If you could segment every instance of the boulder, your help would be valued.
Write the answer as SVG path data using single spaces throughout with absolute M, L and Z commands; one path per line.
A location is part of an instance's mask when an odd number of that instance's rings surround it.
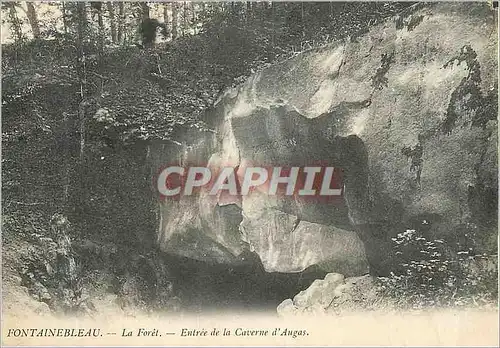
M 323 280 L 318 279 L 313 282 L 307 289 L 297 294 L 293 299 L 287 299 L 280 304 L 277 308 L 278 315 L 282 317 L 287 317 L 306 314 L 316 314 L 334 313 L 338 314 L 358 311 L 373 310 L 382 308 L 388 309 L 389 299 L 382 299 L 378 292 L 373 277 L 369 275 L 345 278 L 343 275 L 335 273 L 328 273 Z
M 316 279 L 307 290 L 302 291 L 294 297 L 293 302 L 296 307 L 304 309 L 310 307 L 314 307 L 319 306 L 323 309 L 328 308 L 336 295 L 336 290 L 344 281 L 344 276 L 336 273 L 330 273 L 322 280 Z
M 174 158 L 184 165 L 195 162 L 237 167 L 250 163 L 264 165 L 306 165 L 319 162 L 345 169 L 344 194 L 342 202 L 299 202 L 290 198 L 261 195 L 240 197 L 233 203 L 201 197 L 182 198 L 179 202 L 161 203 L 161 221 L 158 240 L 163 250 L 211 262 L 236 263 L 244 250 L 256 251 L 267 271 L 299 272 L 314 264 L 321 265 L 326 271 L 354 275 L 364 274 L 369 264 L 372 273 L 386 274 L 390 266 L 390 237 L 409 228 L 419 228 L 423 223 L 430 236 L 445 237 L 466 226 L 480 225 L 484 233 L 496 233 L 497 207 L 497 97 L 496 15 L 486 4 L 436 3 L 419 6 L 379 25 L 355 39 L 310 50 L 256 73 L 240 86 L 225 93 L 207 118 L 216 131 L 195 139 L 190 149 L 178 149 L 157 155 L 158 167 Z
M 278 315 L 282 317 L 286 317 L 291 316 L 296 314 L 298 309 L 293 303 L 294 302 L 290 299 L 286 299 L 277 307 L 277 311 Z

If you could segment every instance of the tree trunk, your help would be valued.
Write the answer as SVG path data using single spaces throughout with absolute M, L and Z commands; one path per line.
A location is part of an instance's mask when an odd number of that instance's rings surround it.
M 191 18 L 191 26 L 193 29 L 194 34 L 196 34 L 196 3 L 194 2 L 190 2 Z
M 169 3 L 164 3 L 163 6 L 163 21 L 166 28 L 169 28 L 169 22 L 168 11 L 168 7 Z M 170 35 L 170 33 L 167 34 Z
M 187 25 L 188 21 L 187 14 L 187 3 L 185 0 L 182 5 L 183 7 L 182 29 L 182 36 L 186 36 L 185 35 L 187 31 Z
M 177 38 L 178 24 L 178 9 L 177 4 L 176 2 L 172 2 L 172 39 L 176 39 Z
M 100 9 L 97 13 L 98 17 L 98 28 L 99 26 L 98 38 L 99 52 L 102 53 L 103 53 L 104 47 L 104 31 L 105 31 L 103 19 L 101 10 Z
M 27 15 L 32 31 L 34 38 L 36 39 L 40 37 L 40 29 L 37 16 L 36 10 L 33 3 L 31 2 L 27 2 Z
M 117 40 L 119 44 L 123 44 L 124 21 L 124 2 L 120 1 L 121 2 L 118 2 L 119 11 L 118 18 L 118 25 Z
M 63 189 L 63 200 L 64 206 L 68 204 L 69 193 L 70 181 L 71 162 L 70 153 L 70 142 L 69 117 L 68 113 L 64 112 L 61 114 L 63 115 L 64 137 L 63 143 L 64 145 L 63 149 L 64 155 L 64 166 Z
M 107 2 L 107 8 L 109 16 L 110 24 L 111 38 L 113 43 L 116 43 L 117 41 L 116 18 L 115 20 L 115 17 L 114 4 L 111 2 Z
M 150 9 L 147 3 L 143 2 L 140 3 L 141 9 L 142 19 L 144 20 L 150 18 Z
M 86 71 L 85 56 L 84 41 L 87 31 L 87 25 L 86 8 L 84 2 L 77 2 L 77 49 L 78 47 L 77 56 L 77 71 L 80 84 L 80 102 L 79 109 L 80 137 L 80 160 L 83 160 L 83 156 L 85 143 L 85 107 L 84 109 L 86 94 L 86 79 L 87 81 Z
M 137 28 L 141 28 L 142 26 L 143 21 L 148 20 L 150 17 L 150 9 L 147 3 L 143 2 L 139 2 L 140 8 L 140 16 L 137 23 Z M 137 30 L 136 33 L 137 37 L 136 38 L 139 42 L 143 42 L 144 45 L 142 34 L 140 30 Z
M 274 2 L 271 2 L 271 20 L 272 26 L 271 39 L 272 47 L 275 47 L 275 6 Z
M 23 39 L 23 35 L 21 25 L 19 19 L 17 15 L 17 11 L 15 7 L 15 3 L 7 3 L 9 7 L 9 14 L 12 30 L 14 35 L 16 39 L 16 41 L 22 41 Z
M 305 36 L 305 28 L 306 24 L 304 18 L 304 4 L 305 3 L 301 2 L 301 15 L 302 31 L 302 38 L 306 37 Z
M 164 24 L 168 26 L 168 21 L 169 23 L 168 16 L 168 4 L 170 3 L 164 3 L 163 6 L 163 20 Z
M 246 1 L 245 17 L 245 22 L 247 23 L 249 18 L 251 18 L 252 8 L 252 3 L 250 1 Z
M 62 17 L 64 32 L 66 34 L 68 34 L 68 23 L 66 9 L 66 5 L 64 1 L 61 3 L 62 9 L 61 7 Z

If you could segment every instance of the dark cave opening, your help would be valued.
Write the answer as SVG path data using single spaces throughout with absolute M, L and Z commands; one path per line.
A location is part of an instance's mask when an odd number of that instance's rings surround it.
M 189 312 L 207 312 L 217 310 L 235 311 L 239 310 L 252 311 L 275 311 L 278 305 L 285 299 L 292 298 L 301 291 L 307 289 L 315 279 L 323 279 L 327 273 L 315 265 L 299 273 L 270 273 L 266 272 L 259 258 L 256 254 L 248 252 L 244 257 L 246 262 L 239 265 L 212 264 L 188 258 L 167 254 L 163 255 L 164 262 L 168 264 L 171 269 L 174 282 L 174 292 L 181 298 L 183 310 Z
M 278 209 L 301 220 L 353 230 L 353 225 L 362 224 L 369 212 L 368 191 L 368 155 L 363 141 L 357 136 L 332 136 L 339 114 L 332 112 L 316 119 L 310 119 L 281 105 L 270 109 L 260 108 L 247 118 L 231 118 L 232 130 L 236 139 L 239 155 L 255 165 L 290 166 L 332 166 L 344 169 L 345 198 L 341 205 L 326 201 L 309 201 L 305 204 L 298 204 L 295 199 L 282 198 Z M 293 297 L 310 286 L 314 280 L 324 278 L 327 273 L 315 265 L 299 273 L 267 273 L 257 255 L 249 252 L 245 256 L 245 264 L 227 265 L 194 260 L 202 254 L 200 247 L 186 249 L 186 245 L 196 245 L 198 240 L 200 245 L 208 245 L 207 255 L 215 254 L 211 249 L 213 244 L 207 232 L 200 230 L 190 230 L 190 226 L 178 226 L 172 238 L 162 248 L 169 253 L 162 256 L 171 273 L 174 293 L 182 302 L 182 308 L 187 311 L 203 312 L 213 310 L 275 310 L 282 301 Z M 224 228 L 238 235 L 242 217 L 241 209 L 234 204 L 215 207 L 218 224 L 222 220 Z M 175 208 L 164 214 L 165 219 L 182 213 Z M 359 104 L 344 107 L 365 108 L 366 100 Z M 173 255 L 181 252 L 190 258 Z M 206 229 L 210 228 L 211 224 L 205 224 Z M 218 234 L 216 230 L 209 234 Z

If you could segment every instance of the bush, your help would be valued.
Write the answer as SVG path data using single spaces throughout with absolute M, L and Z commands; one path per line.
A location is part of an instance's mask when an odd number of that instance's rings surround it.
M 484 254 L 476 254 L 473 247 L 464 247 L 464 245 L 471 245 L 471 243 L 463 243 L 455 246 L 441 239 L 429 240 L 416 230 L 408 230 L 393 237 L 395 252 L 398 258 L 399 266 L 397 273 L 391 272 L 391 276 L 377 278 L 383 293 L 395 299 L 399 306 L 407 308 L 439 307 L 452 306 L 477 306 L 496 302 L 498 295 L 498 277 L 496 256 Z M 470 236 L 465 233 L 462 240 L 470 240 Z

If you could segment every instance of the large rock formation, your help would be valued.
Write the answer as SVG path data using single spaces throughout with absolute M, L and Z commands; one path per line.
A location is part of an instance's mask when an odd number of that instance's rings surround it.
M 317 314 L 353 312 L 363 310 L 388 309 L 388 305 L 392 304 L 390 299 L 382 299 L 380 292 L 372 276 L 368 275 L 346 278 L 342 274 L 330 273 L 323 279 L 317 279 L 306 289 L 295 295 L 293 299 L 285 299 L 277 308 L 277 312 L 279 316 L 286 317 L 297 315 L 310 314 L 319 315 Z
M 383 273 L 389 253 L 387 237 L 410 228 L 425 227 L 429 234 L 444 236 L 462 228 L 474 228 L 484 231 L 496 231 L 497 174 L 497 96 L 496 17 L 486 4 L 461 4 L 443 3 L 419 7 L 375 27 L 360 37 L 309 51 L 257 73 L 238 88 L 227 91 L 206 119 L 216 131 L 196 139 L 189 148 L 178 149 L 177 145 L 154 150 L 158 167 L 171 163 L 242 167 L 249 163 L 265 165 L 305 165 L 319 162 L 343 168 L 345 172 L 344 204 L 325 202 L 303 202 L 260 194 L 240 197 L 234 201 L 200 195 L 162 203 L 158 240 L 162 250 L 206 261 L 228 263 L 242 262 L 239 256 L 245 249 L 257 253 L 267 271 L 297 272 L 317 263 L 327 270 L 349 275 L 364 274 L 367 269 L 367 259 L 373 272 Z

